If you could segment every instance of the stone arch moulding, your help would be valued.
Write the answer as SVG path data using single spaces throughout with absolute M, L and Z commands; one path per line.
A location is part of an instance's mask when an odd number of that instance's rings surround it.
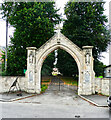
M 89 95 L 94 93 L 95 91 L 94 85 L 94 81 L 95 75 L 93 69 L 93 65 L 92 46 L 83 46 L 83 49 L 81 49 L 71 41 L 62 34 L 62 33 L 59 32 L 57 33 L 43 45 L 38 49 L 35 48 L 37 47 L 28 47 L 27 49 L 28 53 L 27 60 L 27 79 L 28 77 L 27 84 L 27 92 L 32 93 L 40 93 L 41 89 L 41 71 L 42 65 L 47 56 L 54 50 L 59 48 L 64 50 L 70 54 L 75 60 L 77 64 L 79 73 L 79 77 L 78 94 L 81 95 Z M 31 72 L 31 76 L 30 74 Z M 32 55 L 34 56 L 31 56 Z M 33 62 L 30 62 L 31 61 Z

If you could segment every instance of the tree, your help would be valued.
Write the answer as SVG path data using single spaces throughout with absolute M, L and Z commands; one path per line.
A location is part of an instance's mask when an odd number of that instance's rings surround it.
M 54 66 L 53 64 L 55 60 L 55 55 L 53 51 L 52 53 L 50 53 L 44 61 L 43 63 L 42 70 L 42 76 L 46 76 L 53 75 L 51 74 L 53 69 L 51 69 L 55 67 Z
M 27 65 L 26 61 L 27 55 L 26 47 L 36 47 L 38 48 L 43 44 L 51 37 L 53 36 L 54 32 L 54 28 L 56 24 L 58 24 L 61 19 L 60 20 L 60 15 L 57 14 L 58 9 L 55 9 L 55 3 L 53 2 L 6 2 L 2 4 L 2 13 L 8 20 L 11 26 L 12 25 L 15 29 L 14 35 L 11 39 L 11 44 L 8 49 L 8 59 L 7 74 L 10 75 L 23 75 L 23 69 L 25 69 L 27 68 L 26 64 Z
M 78 75 L 78 70 L 77 65 L 75 61 L 70 54 L 63 50 L 59 49 L 58 50 L 58 57 L 57 68 L 59 68 L 59 71 L 65 76 L 73 76 L 74 74 L 74 76 Z
M 96 76 L 104 76 L 104 68 L 107 66 L 105 65 L 101 62 L 99 60 L 95 59 L 95 62 L 94 69 L 96 72 Z
M 57 54 L 58 52 L 57 58 L 58 58 L 56 66 L 53 64 L 55 60 L 55 53 L 53 52 L 48 55 L 43 64 L 42 69 L 42 76 L 45 75 L 45 76 L 47 75 L 51 75 L 53 69 L 52 68 L 56 67 L 60 70 L 58 71 L 64 75 L 62 76 L 70 76 L 68 77 L 72 76 L 70 77 L 74 76 L 77 80 L 77 77 L 76 77 L 78 74 L 78 70 L 77 65 L 75 61 L 70 54 L 65 51 L 61 49 L 56 50 L 58 51 Z
M 102 72 L 101 69 L 98 68 L 98 69 L 96 67 L 98 67 L 97 63 L 99 63 L 100 53 L 106 51 L 108 44 L 110 41 L 110 35 L 107 25 L 106 27 L 106 22 L 108 22 L 107 17 L 103 14 L 104 10 L 104 2 L 69 2 L 65 5 L 65 9 L 66 20 L 64 21 L 62 33 L 69 38 L 73 42 L 81 48 L 83 47 L 81 46 L 88 46 L 86 45 L 93 46 L 94 46 L 93 52 L 93 56 L 95 60 L 95 67 L 95 72 Z M 96 71 L 96 70 L 100 70 L 98 71 Z

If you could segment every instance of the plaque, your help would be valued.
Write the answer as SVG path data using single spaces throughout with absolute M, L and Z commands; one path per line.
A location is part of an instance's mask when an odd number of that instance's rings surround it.
M 89 82 L 90 80 L 90 73 L 87 71 L 85 74 L 85 82 Z
M 33 80 L 33 73 L 32 72 L 33 71 L 29 72 L 29 82 L 32 82 Z

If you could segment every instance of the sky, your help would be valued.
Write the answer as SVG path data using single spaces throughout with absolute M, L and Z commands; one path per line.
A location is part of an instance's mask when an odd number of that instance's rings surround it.
M 0 15 L 0 46 L 5 46 L 6 42 L 6 21 L 1 19 L 2 17 L 2 15 Z M 56 7 L 59 8 L 60 8 L 60 9 L 59 13 L 62 14 L 63 17 L 65 17 L 64 12 L 64 6 L 67 2 L 69 0 L 55 0 L 56 2 Z M 109 65 L 109 51 L 105 52 L 104 51 L 101 55 L 105 57 L 103 58 L 101 58 L 101 60 L 105 65 Z M 107 0 L 104 7 L 105 7 L 105 12 L 104 13 L 108 18 L 109 21 L 109 1 L 111 0 Z M 14 28 L 10 26 L 8 28 L 8 44 L 10 44 L 10 36 L 13 36 Z M 0 0 L 0 3 L 2 3 L 2 0 Z M 62 24 L 61 25 L 62 27 Z

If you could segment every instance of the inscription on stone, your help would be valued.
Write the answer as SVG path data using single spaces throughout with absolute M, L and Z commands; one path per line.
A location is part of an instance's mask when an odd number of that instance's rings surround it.
M 32 82 L 33 80 L 33 73 L 32 72 L 33 71 L 29 72 L 29 82 Z
M 90 73 L 87 71 L 85 74 L 85 82 L 89 82 L 90 80 Z

